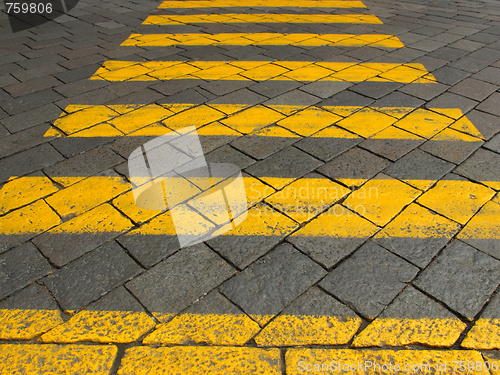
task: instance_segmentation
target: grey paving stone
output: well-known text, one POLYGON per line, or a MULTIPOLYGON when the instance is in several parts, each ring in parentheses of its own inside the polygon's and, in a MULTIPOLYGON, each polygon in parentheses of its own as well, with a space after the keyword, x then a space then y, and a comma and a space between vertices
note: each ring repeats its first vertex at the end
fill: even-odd
POLYGON ((224 314, 239 315, 244 314, 242 310, 232 303, 224 296, 219 292, 217 290, 213 290, 203 297, 198 301, 185 310, 186 313, 197 314, 224 314))
POLYGON ((473 78, 500 86, 500 69, 498 68, 489 66, 481 70, 472 76, 472 78, 473 78))
POLYGON ((12 294, 50 273, 54 269, 41 254, 32 243, 28 242, 0 255, 0 299, 12 294))
POLYGON ((430 139, 420 147, 420 149, 441 158, 456 164, 460 164, 461 162, 465 160, 477 149, 481 146, 484 142, 478 139, 476 142, 454 141, 450 141, 436 140, 430 139))
POLYGON ((450 46, 446 46, 438 49, 429 54, 429 56, 443 60, 449 61, 450 62, 455 61, 464 56, 467 55, 467 51, 464 51, 460 49, 454 48, 450 46))
POLYGON ((418 58, 412 61, 412 63, 418 63, 423 64, 426 69, 430 72, 431 72, 448 64, 449 63, 445 60, 433 57, 427 55, 418 58))
POLYGON ((263 53, 264 55, 280 60, 284 60, 289 59, 293 60, 292 56, 302 53, 304 49, 290 45, 283 46, 262 46, 261 48, 265 50, 263 53))
POLYGON ((461 109, 463 113, 467 113, 476 106, 477 106, 478 102, 460 95, 452 94, 454 93, 445 92, 424 105, 428 108, 457 108, 461 109))
POLYGON ((371 151, 376 154, 391 160, 391 161, 395 161, 399 159, 423 143, 426 139, 415 140, 417 139, 377 139, 369 138, 360 143, 360 147, 367 149, 371 151))
MULTIPOLYGON (((301 139, 300 137, 265 137, 257 135, 246 135, 231 142, 231 145, 237 149, 251 156, 256 159, 261 160, 266 158, 301 139)), ((267 128, 272 129, 272 126, 267 128)), ((279 128, 277 125, 275 128, 279 128)))
POLYGON ((473 319, 482 308, 500 283, 500 262, 462 242, 456 240, 449 246, 443 250, 413 283, 419 288, 430 294, 469 320, 473 319))
POLYGON ((486 44, 476 42, 469 40, 463 39, 455 42, 449 45, 449 47, 455 48, 470 52, 474 51, 484 46, 486 44))
POLYGON ((87 308, 87 310, 96 311, 126 311, 141 312, 145 311, 144 309, 137 299, 124 287, 120 286, 106 294, 98 300, 90 304, 87 308))
POLYGON ((398 90, 400 91, 413 96, 427 101, 432 99, 447 90, 449 86, 443 84, 437 83, 424 84, 420 83, 411 83, 405 85, 398 90))
POLYGON ((375 176, 379 172, 389 165, 388 161, 358 147, 354 147, 348 151, 336 157, 329 162, 319 168, 318 171, 333 179, 369 179, 375 176))
POLYGON ((481 318, 486 319, 498 319, 500 315, 500 294, 497 293, 489 302, 486 308, 481 315, 481 318))
POLYGON ((311 94, 325 99, 346 89, 354 84, 348 82, 322 81, 316 81, 301 87, 300 90, 307 92, 311 94))
POLYGON ((125 159, 113 152, 109 146, 101 146, 88 151, 82 154, 77 155, 69 159, 63 161, 51 167, 45 169, 45 173, 50 177, 62 177, 73 176, 84 177, 93 176, 99 172, 110 168, 124 161, 125 159))
POLYGON ((456 172, 475 181, 480 181, 489 186, 495 187, 500 179, 500 170, 498 167, 500 164, 500 155, 485 149, 479 149, 472 156, 459 166, 457 167, 456 172))
POLYGON ((253 105, 258 104, 268 99, 264 96, 256 93, 246 88, 241 89, 225 95, 219 96, 215 99, 214 99, 206 104, 246 104, 253 105))
POLYGON ((0 182, 7 181, 12 176, 21 176, 50 166, 55 164, 63 158, 54 148, 47 143, 40 145, 2 159, 2 162, 0 166, 0 182))
POLYGON ((479 101, 486 99, 487 97, 498 89, 498 86, 490 84, 486 82, 477 80, 472 78, 467 78, 451 88, 450 91, 463 96, 479 101))
POLYGON ((364 81, 353 86, 349 89, 361 94, 372 98, 377 99, 381 98, 394 91, 402 86, 402 84, 394 82, 376 82, 364 81))
POLYGON ((439 83, 443 83, 449 85, 453 85, 470 76, 470 73, 465 71, 448 66, 435 70, 433 74, 439 83))
POLYGON ((298 82, 292 81, 263 81, 265 82, 260 82, 249 87, 251 90, 268 97, 273 98, 279 95, 292 90, 302 85, 298 82))
MULTIPOLYGON (((107 143, 111 142, 116 138, 108 137, 60 137, 62 138, 57 138, 50 142, 53 147, 68 159, 74 156, 90 150, 107 143)), ((43 129, 47 130, 47 125, 42 125, 43 129)), ((132 138, 130 137, 119 137, 122 138, 132 138)), ((125 156, 128 157, 129 155, 125 156)))
POLYGON ((483 60, 478 58, 470 57, 470 55, 468 55, 457 60, 450 64, 451 67, 457 68, 471 73, 475 73, 478 72, 489 65, 489 62, 483 60))
MULTIPOLYGON (((224 95, 249 86, 254 82, 242 81, 232 81, 217 80, 215 81, 210 81, 206 83, 201 84, 200 87, 218 96, 224 95)), ((171 86, 171 82, 168 82, 167 86, 171 86)), ((193 81, 192 79, 187 81, 193 81)))
POLYGON ((429 180, 429 183, 440 179, 454 168, 454 165, 417 149, 406 155, 384 170, 384 173, 401 180, 405 180, 408 184, 413 185, 412 180, 429 180))
POLYGON ((426 39, 409 45, 409 47, 427 52, 431 52, 436 50, 446 45, 446 43, 433 40, 429 39, 426 39))
POLYGON ((156 102, 160 104, 169 103, 186 103, 201 104, 206 102, 207 98, 195 90, 191 88, 175 94, 166 97, 162 99, 156 102))
POLYGON ((324 161, 328 161, 353 147, 361 142, 363 138, 340 138, 336 139, 326 138, 305 137, 294 145, 296 147, 324 161))
POLYGON ((72 262, 48 276, 43 281, 64 310, 77 310, 89 304, 139 274, 142 270, 125 252, 116 242, 109 242, 72 262))
POLYGON ((406 262, 373 242, 367 242, 350 257, 343 262, 320 282, 320 286, 337 297, 360 314, 369 319, 374 319, 401 291, 417 274, 418 268, 406 262))
POLYGON ((76 96, 86 92, 95 90, 104 87, 112 85, 106 81, 92 81, 87 78, 81 80, 72 82, 71 83, 63 84, 55 88, 55 90, 66 97, 76 96))
POLYGON ((500 134, 498 134, 498 135, 494 137, 488 142, 484 145, 484 147, 489 149, 498 153, 500 153, 500 134))
POLYGON ((474 110, 468 113, 467 117, 474 125, 480 132, 485 139, 489 139, 498 132, 500 131, 499 117, 488 113, 474 110))
POLYGON ((398 49, 394 51, 387 54, 386 56, 390 57, 391 59, 395 59, 400 60, 403 62, 408 62, 413 60, 418 57, 426 55, 426 52, 425 52, 421 50, 412 48, 407 46, 408 47, 398 49))
POLYGON ((281 95, 275 97, 263 103, 265 105, 302 105, 307 106, 315 104, 321 101, 321 99, 315 96, 302 91, 298 89, 293 90, 285 93, 281 95))
POLYGON ((328 99, 324 100, 319 104, 322 106, 368 106, 375 101, 371 98, 367 97, 351 91, 347 89, 334 95, 328 99))
POLYGON ((8 86, 3 86, 3 89, 14 97, 18 97, 24 95, 29 94, 46 89, 57 86, 63 84, 53 76, 45 76, 43 77, 37 78, 20 83, 16 83, 8 86))
POLYGON ((289 178, 299 178, 310 172, 321 165, 321 162, 305 153, 291 146, 289 146, 282 150, 263 160, 258 162, 250 167, 246 168, 246 171, 250 174, 256 177, 266 177, 289 178))
POLYGON ((197 47, 190 49, 189 49, 185 52, 181 52, 180 55, 187 57, 194 60, 199 60, 217 54, 224 54, 225 50, 219 47, 215 46, 197 46, 197 47))
POLYGON ((163 81, 155 85, 151 86, 151 88, 167 96, 170 96, 199 85, 199 83, 197 80, 189 79, 183 80, 175 80, 163 81))
POLYGON ((256 162, 251 158, 242 153, 228 145, 225 145, 205 155, 207 162, 212 163, 231 163, 237 165, 240 169, 244 169, 256 162))
POLYGON ((53 104, 48 104, 32 109, 26 111, 0 120, 5 127, 12 133, 27 129, 43 123, 51 122, 58 118, 61 113, 60 108, 53 104))
POLYGON ((59 310, 58 306, 46 288, 36 283, 34 283, 14 294, 0 302, 0 309, 25 309, 48 310, 59 310))
POLYGON ((487 99, 477 106, 477 109, 483 111, 487 112, 500 117, 500 93, 495 92, 487 99))
POLYGON ((48 128, 47 124, 42 124, 11 135, 4 127, 2 133, 2 141, 0 144, 0 158, 8 156, 20 151, 26 150, 27 149, 49 141, 49 139, 43 137, 48 128))
POLYGON ((466 56, 468 57, 481 60, 488 64, 488 65, 497 61, 500 59, 500 51, 486 47, 483 47, 473 52, 466 56))
MULTIPOLYGON (((282 244, 275 249, 223 284, 220 289, 224 295, 250 315, 274 315, 279 313, 289 304, 327 273, 322 268, 288 244, 282 244)), ((269 318, 262 317, 262 320, 269 320, 269 318)))
POLYGON ((371 105, 374 107, 414 107, 412 108, 420 107, 425 102, 417 98, 398 91, 396 91, 376 101, 371 105))
POLYGON ((126 287, 151 312, 172 313, 178 313, 195 302, 199 298, 213 289, 234 274, 235 270, 205 245, 199 244, 181 250, 147 271, 142 275, 127 283, 126 287))

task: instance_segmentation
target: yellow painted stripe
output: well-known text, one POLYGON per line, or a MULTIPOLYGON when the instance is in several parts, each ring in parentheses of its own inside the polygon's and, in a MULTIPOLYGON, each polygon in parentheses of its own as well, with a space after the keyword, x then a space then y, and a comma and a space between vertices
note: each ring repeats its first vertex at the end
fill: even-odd
MULTIPOLYGON (((479 349, 483 350, 500 349, 500 319, 479 318, 462 343, 462 347, 469 349, 479 349)), ((500 370, 500 360, 497 360, 498 365, 497 369, 500 370)))
POLYGON ((492 202, 487 202, 481 209, 467 224, 463 230, 459 233, 458 238, 467 241, 467 240, 482 239, 491 239, 492 241, 496 241, 500 240, 500 204, 492 202))
POLYGON ((379 34, 365 34, 361 35, 347 34, 297 34, 263 33, 232 33, 210 34, 199 34, 191 33, 189 34, 131 34, 130 37, 121 44, 123 46, 138 46, 142 47, 161 46, 190 45, 237 45, 241 46, 252 45, 284 45, 307 46, 337 46, 360 47, 366 46, 392 48, 400 48, 405 46, 396 36, 379 34))
POLYGON ((72 343, 88 341, 99 343, 118 343, 122 344, 129 343, 136 341, 142 336, 154 328, 155 323, 145 312, 113 311, 91 311, 83 310, 71 317, 69 321, 56 327, 50 331, 41 336, 41 341, 47 343, 72 343))
MULTIPOLYGON (((82 137, 159 136, 180 128, 193 125, 198 126, 198 134, 204 136, 220 136, 248 134, 252 133, 257 136, 278 136, 275 132, 260 130, 265 126, 275 123, 299 135, 323 138, 346 138, 373 137, 377 139, 404 139, 395 132, 383 132, 393 125, 397 127, 408 127, 408 118, 413 120, 411 132, 415 131, 429 138, 439 135, 439 141, 476 142, 482 137, 479 132, 471 122, 464 117, 455 122, 450 117, 438 115, 435 109, 419 109, 400 107, 363 108, 352 106, 330 106, 316 107, 272 105, 261 106, 215 104, 198 106, 182 104, 148 105, 68 106, 65 110, 68 114, 63 114, 45 134, 46 137, 82 137), (459 121, 460 130, 475 137, 457 137, 455 133, 441 132, 448 127, 453 128, 459 121), (98 115, 99 111, 107 114, 104 118, 98 115), (339 127, 328 127, 335 124, 339 127)), ((40 193, 40 197, 53 188, 47 180, 47 185, 40 193)), ((406 130, 407 137, 415 137, 406 130)), ((19 193, 19 199, 27 199, 19 193)), ((26 185, 22 189, 30 189, 26 185)), ((7 208, 0 206, 0 210, 7 208)))
POLYGON ((194 61, 190 62, 182 61, 156 61, 142 62, 120 61, 108 61, 89 79, 94 80, 121 81, 146 81, 184 79, 224 80, 263 81, 270 80, 290 80, 303 82, 316 81, 340 81, 357 82, 366 81, 410 83, 418 80, 425 76, 427 81, 435 81, 422 64, 416 63, 401 64, 393 63, 368 63, 334 62, 253 61, 194 61))
POLYGON ((370 347, 393 346, 401 346, 421 344, 438 347, 451 347, 458 339, 463 331, 467 326, 457 318, 422 318, 418 319, 400 318, 378 318, 354 338, 353 348, 370 347))
POLYGON ((313 14, 309 15, 291 14, 244 14, 232 13, 230 14, 215 14, 193 15, 152 15, 147 17, 143 24, 146 25, 176 25, 189 24, 212 23, 344 23, 367 24, 383 24, 376 16, 372 15, 353 14, 345 15, 313 14))
POLYGON ((62 319, 60 311, 56 310, 52 310, 18 309, 0 309, 0 340, 26 340, 33 339, 59 325, 65 323, 62 319))
POLYGON ((242 347, 217 347, 195 346, 193 347, 164 347, 155 349, 148 347, 135 347, 127 349, 118 371, 118 375, 175 374, 205 375, 211 374, 272 375, 281 375, 280 349, 265 349, 242 347))
POLYGON ((291 349, 286 352, 286 362, 287 374, 293 375, 306 374, 327 374, 344 373, 364 375, 369 374, 433 374, 437 375, 452 374, 466 374, 471 375, 482 374, 487 375, 491 374, 485 368, 484 360, 479 352, 467 350, 450 350, 446 351, 430 350, 363 350, 341 349, 307 349, 291 349), (475 364, 474 369, 468 370, 467 365, 469 361, 475 364), (460 369, 461 361, 466 365, 460 369), (388 367, 392 364, 392 368, 388 367))
POLYGON ((117 353, 117 347, 113 346, 77 345, 64 345, 2 344, 0 347, 0 374, 43 374, 80 375, 84 374, 107 375, 110 373, 113 363, 117 353))
POLYGON ((197 1, 165 1, 158 7, 159 9, 176 8, 203 8, 226 7, 301 7, 314 8, 319 7, 352 8, 362 8, 366 6, 360 1, 352 1, 344 0, 340 1, 330 0, 295 0, 291 3, 290 0, 268 0, 270 1, 260 0, 241 1, 235 0, 201 0, 197 1))

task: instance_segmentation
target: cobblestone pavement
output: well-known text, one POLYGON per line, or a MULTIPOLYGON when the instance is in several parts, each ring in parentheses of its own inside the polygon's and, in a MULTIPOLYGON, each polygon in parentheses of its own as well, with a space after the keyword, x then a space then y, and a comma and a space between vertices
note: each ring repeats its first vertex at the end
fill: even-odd
POLYGON ((13 34, 3 12, 0 21, 0 374, 208 374, 399 373, 416 374, 500 374, 500 3, 496 1, 279 0, 109 1, 82 0, 71 12, 39 27, 13 34), (169 212, 141 210, 135 205, 128 176, 127 159, 132 151, 154 137, 195 124, 208 162, 236 163, 243 171, 249 210, 248 218, 234 230, 206 242, 180 249, 169 212))

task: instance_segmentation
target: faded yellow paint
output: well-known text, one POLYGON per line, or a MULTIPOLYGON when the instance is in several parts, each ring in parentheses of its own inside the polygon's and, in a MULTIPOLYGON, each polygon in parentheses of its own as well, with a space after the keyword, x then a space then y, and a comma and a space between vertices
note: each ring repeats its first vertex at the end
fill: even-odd
POLYGON ((18 235, 35 234, 43 232, 57 225, 61 222, 60 218, 48 204, 43 200, 39 200, 31 204, 10 212, 0 218, 0 234, 7 235, 18 235))
POLYGON ((344 202, 343 204, 360 215, 380 226, 384 226, 390 221, 406 206, 418 197, 421 193, 419 190, 415 189, 400 181, 384 175, 378 175, 378 176, 364 184, 362 188, 353 192, 344 202))
POLYGON ((378 63, 303 62, 283 61, 279 62, 231 61, 227 62, 219 61, 199 61, 195 62, 177 61, 159 61, 137 62, 124 69, 114 69, 116 64, 121 65, 122 61, 107 61, 90 79, 97 80, 120 81, 132 79, 139 81, 144 80, 202 79, 213 80, 246 80, 263 81, 271 79, 281 80, 314 81, 318 80, 359 82, 364 81, 392 81, 404 83, 410 83, 428 72, 422 64, 412 63, 406 64, 386 63, 382 64, 378 63), (393 72, 390 79, 384 77, 382 73, 393 72), (401 74, 397 74, 400 70, 401 74))
POLYGON ((243 345, 249 341, 260 329, 259 325, 248 317, 246 314, 195 314, 185 313, 177 316, 167 323, 159 325, 156 330, 147 336, 143 341, 143 345, 154 345, 158 344, 169 345, 182 345, 194 343, 202 343, 212 345, 243 345))
POLYGON ((463 230, 459 233, 458 238, 463 239, 483 239, 500 240, 500 205, 492 202, 487 202, 481 209, 467 224, 463 230))
POLYGON ((82 108, 82 106, 69 106, 65 109, 68 114, 60 117, 55 121, 54 126, 61 130, 66 134, 70 134, 93 126, 105 122, 118 115, 118 114, 110 108, 105 106, 86 106, 82 108))
POLYGON ((375 238, 441 238, 445 237, 451 239, 461 226, 450 220, 416 204, 412 203, 399 214, 395 219, 385 226, 383 230, 376 235, 375 238))
POLYGON ((42 176, 31 176, 27 177, 11 177, 7 183, 0 188, 0 214, 3 214, 13 209, 15 209, 45 197, 59 190, 48 177, 42 176))
POLYGON ((484 140, 485 139, 484 137, 470 121, 464 116, 452 124, 450 127, 451 128, 464 132, 473 136, 484 140))
MULTIPOLYGON (((461 346, 468 349, 479 349, 483 350, 500 349, 500 319, 479 318, 475 323, 471 330, 468 333, 461 346)), ((500 369, 500 360, 497 360, 498 365, 498 369, 500 369)))
MULTIPOLYGON (((123 132, 108 124, 98 124, 86 129, 71 134, 70 136, 75 137, 87 138, 88 137, 94 137, 96 133, 101 137, 117 137, 125 135, 123 132)), ((51 132, 52 128, 44 135, 46 136, 51 132)), ((136 124, 139 125, 141 124, 136 124)))
POLYGON ((418 199, 418 203, 446 217, 464 225, 471 219, 482 206, 494 196, 494 191, 482 185, 468 181, 452 180, 441 180, 431 189, 426 192, 418 199))
POLYGON ((434 109, 430 110, 424 109, 417 109, 409 114, 405 117, 397 122, 395 126, 416 134, 425 138, 431 138, 454 122, 454 120, 450 118, 434 112, 434 109))
POLYGON ((405 140, 424 141, 423 138, 398 128, 394 126, 390 126, 371 136, 370 135, 370 139, 381 140, 389 139, 400 140, 405 140))
POLYGON ((342 15, 318 14, 300 15, 302 14, 243 14, 231 13, 229 14, 215 14, 193 15, 152 15, 147 17, 142 25, 171 25, 188 24, 211 23, 344 23, 367 24, 383 24, 375 15, 350 14, 342 15))
POLYGON ((165 347, 156 349, 148 347, 135 347, 127 349, 118 371, 118 375, 178 374, 203 375, 237 374, 244 375, 281 375, 280 351, 276 349, 265 349, 242 347, 178 346, 180 347, 165 347))
POLYGON ((341 120, 341 117, 330 112, 317 107, 310 107, 285 118, 277 122, 277 124, 286 128, 303 136, 308 136, 328 126, 333 124, 339 120, 341 120))
POLYGON ((112 201, 113 206, 122 212, 135 223, 142 223, 147 221, 154 217, 162 212, 161 210, 144 210, 139 208, 135 203, 134 196, 131 190, 119 196, 112 201))
POLYGON ((429 373, 436 375, 460 374, 475 375, 489 375, 480 352, 468 350, 449 350, 445 351, 433 350, 365 350, 343 349, 305 349, 287 349, 285 360, 288 375, 316 374, 346 373, 360 375, 393 374, 418 375, 429 373), (467 370, 468 361, 475 363, 474 370, 467 370), (381 369, 384 364, 388 367, 392 363, 392 368, 381 369), (460 369, 460 361, 466 364, 464 368, 460 369), (332 371, 330 364, 337 365, 332 371), (395 365, 399 365, 399 370, 395 369, 395 365), (367 369, 367 364, 372 365, 367 369), (364 365, 358 368, 358 364, 364 365), (410 368, 405 369, 408 364, 410 368), (443 367, 446 362, 447 366, 443 367))
POLYGON ((42 334, 50 330, 54 327, 64 323, 59 310, 29 309, 0 309, 0 340, 28 340, 33 339, 42 334))
POLYGON ((244 134, 248 134, 254 131, 276 122, 285 117, 278 112, 272 109, 260 105, 243 110, 226 119, 221 120, 222 123, 239 132, 244 134))
MULTIPOLYGON (((157 104, 150 104, 131 111, 127 113, 109 120, 108 123, 110 124, 121 132, 127 134, 133 131, 162 120, 172 115, 173 112, 157 104)), ((165 132, 169 131, 165 128, 165 132)))
POLYGON ((332 205, 350 193, 350 190, 340 185, 325 178, 303 178, 295 181, 288 185, 282 190, 275 193, 265 200, 275 208, 298 222, 302 223, 311 219, 327 209, 332 205))
POLYGON ((339 8, 363 8, 366 6, 360 1, 352 1, 344 0, 340 1, 330 0, 296 0, 292 3, 288 0, 269 0, 271 1, 261 0, 242 1, 234 0, 199 0, 195 1, 182 1, 180 4, 179 1, 165 1, 160 4, 159 9, 176 8, 202 8, 225 7, 290 7, 288 6, 312 8, 318 7, 339 8))
POLYGON ((358 335, 353 342, 353 347, 358 348, 365 347, 398 346, 415 345, 419 344, 438 347, 451 347, 458 339, 463 331, 467 326, 457 318, 422 318, 418 319, 406 318, 379 318, 374 321, 358 335))
POLYGON ((91 345, 60 345, 12 344, 2 344, 0 347, 0 373, 5 374, 27 374, 31 375, 40 374, 77 375, 89 374, 96 375, 109 375, 115 358, 117 354, 117 346, 91 345))
POLYGON ((476 137, 463 133, 448 127, 442 131, 431 138, 431 141, 444 141, 465 142, 483 144, 484 142, 476 137))
POLYGON ((116 311, 93 311, 83 310, 71 317, 70 320, 63 324, 58 326, 41 336, 40 341, 47 343, 72 343, 88 341, 98 343, 117 343, 121 344, 130 343, 135 341, 155 327, 155 322, 144 312, 116 311))
POLYGON ((92 177, 86 178, 68 187, 57 192, 46 199, 47 203, 61 216, 77 215, 89 210, 105 202, 114 198, 124 192, 131 189, 130 184, 121 177, 115 177, 103 176, 101 177, 92 177))
POLYGON ((361 325, 362 321, 360 318, 305 315, 280 315, 267 325, 255 338, 257 345, 262 346, 287 346, 310 345, 342 345, 348 343, 356 333, 361 325))
POLYGON ((311 236, 320 237, 343 238, 368 238, 378 231, 378 228, 373 224, 342 206, 337 204, 307 224, 291 236, 294 237, 306 237, 311 236))
POLYGON ((141 47, 162 46, 189 45, 237 45, 241 46, 252 45, 284 45, 307 46, 338 46, 359 47, 368 46, 386 48, 399 48, 404 47, 403 43, 395 36, 390 35, 370 34, 361 35, 347 34, 292 34, 270 33, 237 33, 201 34, 190 33, 186 34, 131 34, 130 37, 121 44, 123 46, 137 46, 141 47))
POLYGON ((366 138, 371 136, 395 123, 398 119, 371 108, 367 108, 358 111, 337 122, 337 126, 343 128, 366 138))
POLYGON ((221 119, 225 117, 224 113, 215 109, 205 105, 198 106, 184 110, 186 111, 179 112, 174 115, 169 117, 161 122, 168 127, 173 130, 181 129, 187 126, 207 124, 221 119))
POLYGON ((491 373, 491 375, 500 375, 500 353, 496 352, 487 352, 482 354, 486 362, 491 373))

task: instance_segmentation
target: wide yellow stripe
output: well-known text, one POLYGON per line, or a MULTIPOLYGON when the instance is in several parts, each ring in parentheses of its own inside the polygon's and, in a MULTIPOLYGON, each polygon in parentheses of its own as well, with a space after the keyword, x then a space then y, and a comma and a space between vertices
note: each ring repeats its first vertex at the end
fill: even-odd
POLYGON ((312 14, 307 15, 293 14, 242 14, 232 13, 230 14, 215 14, 193 15, 152 15, 147 17, 143 24, 146 25, 176 25, 189 24, 212 23, 322 23, 343 23, 366 24, 383 24, 375 15, 350 14, 348 15, 334 15, 324 14, 320 15, 312 14))
MULTIPOLYGON (((393 126, 400 128, 408 128, 407 124, 412 123, 411 133, 418 132, 422 137, 429 138, 439 134, 439 141, 477 142, 482 136, 472 123, 464 117, 457 121, 447 116, 438 115, 435 111, 443 109, 418 109, 402 107, 393 107, 364 108, 353 106, 329 106, 317 107, 272 105, 251 107, 247 105, 233 104, 188 105, 184 104, 142 105, 123 105, 69 106, 64 110, 68 113, 60 116, 46 133, 44 137, 83 137, 159 136, 186 126, 197 126, 199 136, 234 136, 250 134, 261 137, 271 137, 285 136, 285 131, 278 133, 276 126, 271 129, 261 127, 276 123, 281 127, 302 136, 311 136, 315 138, 366 138, 372 136, 377 139, 402 139, 400 134, 406 134, 410 137, 414 137, 409 132, 382 131, 393 126), (463 137, 457 139, 458 132, 439 133, 447 127, 456 128, 475 137, 463 137), (107 116, 99 116, 103 112, 107 116)), ((56 188, 48 182, 41 195, 56 188)), ((20 195, 18 199, 27 199, 20 195)), ((0 203, 0 212, 4 209, 0 203)))
POLYGON ((107 375, 110 373, 113 363, 117 353, 117 347, 113 346, 81 345, 46 345, 24 344, 2 344, 0 347, 0 374, 43 374, 80 375, 84 374, 107 375))
POLYGON ((396 36, 380 34, 364 34, 360 35, 348 34, 291 34, 269 33, 232 33, 210 34, 200 34, 190 33, 188 34, 131 34, 130 37, 121 44, 123 46, 138 46, 142 47, 159 46, 192 45, 237 45, 241 46, 252 45, 284 45, 307 46, 338 46, 357 47, 370 46, 374 47, 397 48, 404 47, 404 45, 396 36))
POLYGON ((425 76, 426 81, 432 82, 436 79, 428 72, 422 64, 416 63, 401 64, 395 63, 310 62, 278 61, 273 62, 253 61, 191 61, 153 61, 143 62, 121 61, 108 61, 89 79, 94 80, 121 81, 148 81, 182 79, 227 80, 259 81, 274 80, 282 80, 306 82, 315 81, 339 81, 358 82, 365 81, 410 83, 421 79, 425 76))
POLYGON ((0 340, 28 340, 33 339, 59 325, 64 323, 60 310, 54 310, 18 309, 0 309, 0 340))
POLYGON ((352 8, 362 8, 366 6, 360 1, 351 1, 345 0, 341 1, 329 0, 296 0, 292 1, 288 0, 252 0, 248 1, 228 0, 212 0, 208 1, 204 0, 198 1, 165 1, 158 7, 159 9, 176 8, 203 8, 226 7, 301 7, 314 8, 319 7, 352 8))
MULTIPOLYGON (((462 343, 462 347, 470 349, 479 349, 483 350, 500 349, 500 317, 495 319, 491 318, 482 318, 478 319, 472 329, 471 329, 462 343)), ((497 360, 498 365, 497 369, 500 370, 500 360, 497 360)))
POLYGON ((294 375, 311 374, 320 375, 343 373, 359 375, 376 374, 403 374, 410 375, 430 374, 441 375, 450 374, 487 375, 491 374, 485 368, 485 364, 480 352, 468 350, 464 351, 458 350, 441 351, 435 350, 363 350, 341 349, 305 349, 291 349, 286 352, 286 362, 287 374, 294 375), (469 362, 474 363, 474 367, 469 370, 467 366, 469 362))

